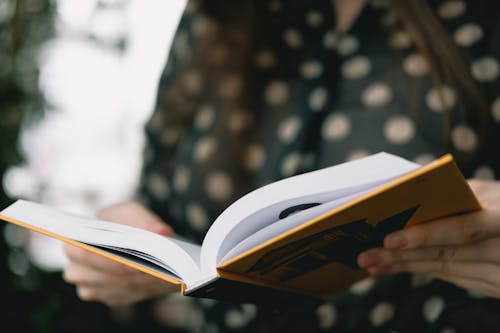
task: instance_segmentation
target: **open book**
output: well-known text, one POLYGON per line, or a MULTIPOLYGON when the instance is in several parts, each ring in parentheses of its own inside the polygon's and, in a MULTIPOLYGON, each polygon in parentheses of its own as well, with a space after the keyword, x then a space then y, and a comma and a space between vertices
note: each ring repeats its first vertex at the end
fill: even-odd
POLYGON ((394 155, 382 152, 360 159, 283 179, 249 192, 229 206, 212 224, 200 246, 175 237, 167 237, 132 227, 67 213, 45 205, 19 199, 0 213, 1 219, 69 243, 130 266, 164 280, 178 285, 184 295, 241 302, 258 302, 263 299, 295 299, 299 298, 321 300, 365 277, 366 273, 357 267, 356 256, 363 251, 381 245, 385 236, 391 232, 413 224, 428 221, 442 216, 476 210, 481 208, 470 188, 450 155, 446 155, 429 164, 422 166, 394 155))

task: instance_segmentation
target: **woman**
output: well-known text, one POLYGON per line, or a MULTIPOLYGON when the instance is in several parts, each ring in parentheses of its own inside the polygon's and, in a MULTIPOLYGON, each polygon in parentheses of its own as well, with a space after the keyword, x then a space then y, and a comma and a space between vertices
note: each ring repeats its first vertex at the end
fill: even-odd
MULTIPOLYGON (((211 221, 231 202, 250 190, 277 179, 379 151, 387 151, 424 163, 446 152, 452 152, 466 177, 487 179, 470 181, 471 186, 485 207, 481 212, 442 220, 389 235, 381 248, 368 251, 358 256, 358 265, 377 277, 362 282, 317 308, 296 313, 270 313, 251 307, 193 300, 185 317, 178 314, 181 305, 160 312, 158 318, 171 327, 175 318, 186 330, 255 331, 374 330, 445 331, 498 328, 496 314, 500 292, 500 257, 495 249, 500 245, 500 183, 493 179, 500 174, 500 159, 495 146, 500 140, 500 83, 499 76, 500 38, 499 12, 495 1, 429 0, 388 1, 336 0, 293 1, 265 0, 232 1, 214 0, 189 3, 176 35, 168 63, 160 80, 156 109, 147 127, 148 145, 143 176, 137 202, 118 204, 103 210, 101 218, 134 225, 165 234, 176 233, 200 242, 211 221)), ((70 262, 65 271, 65 280, 76 285, 80 298, 117 306, 162 297, 172 291, 173 286, 67 246, 70 262)))

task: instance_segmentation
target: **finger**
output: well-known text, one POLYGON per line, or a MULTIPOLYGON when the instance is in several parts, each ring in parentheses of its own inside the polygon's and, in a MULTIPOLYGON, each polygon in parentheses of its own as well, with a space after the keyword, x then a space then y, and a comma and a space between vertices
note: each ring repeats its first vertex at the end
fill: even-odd
POLYGON ((63 247, 65 253, 69 260, 75 263, 91 267, 96 270, 105 271, 105 272, 117 274, 131 272, 135 272, 136 270, 125 265, 114 261, 96 254, 89 251, 72 245, 64 244, 63 247))
POLYGON ((77 295, 80 299, 84 301, 88 301, 99 302, 111 307, 125 306, 134 303, 140 299, 141 299, 141 295, 134 293, 127 293, 122 291, 124 290, 111 287, 104 287, 81 285, 76 288, 77 295))
POLYGON ((500 298, 500 290, 499 286, 495 286, 485 281, 473 279, 463 278, 461 277, 451 276, 446 278, 436 277, 437 278, 453 284, 457 286, 472 292, 477 293, 484 296, 491 297, 500 298))
POLYGON ((117 277, 111 278, 112 284, 105 283, 101 284, 97 283, 83 283, 77 284, 77 294, 82 300, 91 301, 97 301, 105 304, 109 306, 122 306, 131 304, 148 298, 160 296, 179 291, 179 286, 157 279, 142 273, 138 273, 124 277, 117 277))
POLYGON ((130 272, 119 274, 114 274, 95 269, 87 265, 71 264, 64 268, 63 277, 66 282, 74 284, 101 287, 108 287, 112 286, 124 288, 128 288, 132 286, 133 282, 137 275, 142 274, 139 272, 130 272))
POLYGON ((391 249, 406 248, 428 247, 433 246, 456 245, 469 243, 496 236, 500 236, 500 216, 496 216, 496 212, 484 210, 483 211, 453 216, 426 223, 415 225, 388 235, 384 240, 384 247, 391 249))
POLYGON ((169 236, 173 234, 173 229, 158 216, 143 206, 135 202, 130 202, 128 203, 123 203, 108 207, 100 211, 98 215, 100 219, 131 226, 143 229, 164 235, 169 236))
POLYGON ((500 263, 500 252, 497 250, 500 245, 500 238, 496 238, 476 243, 458 246, 423 247, 425 248, 407 249, 393 250, 382 248, 378 248, 367 251, 359 255, 358 266, 365 268, 376 265, 390 265, 398 262, 411 261, 461 261, 488 262, 494 264, 500 263))
POLYGON ((434 261, 410 261, 408 262, 399 262, 389 266, 381 265, 368 268, 369 273, 376 275, 401 273, 405 272, 408 273, 421 274, 444 279, 459 278, 483 281, 494 286, 500 286, 500 266, 489 263, 475 262, 456 262, 434 261))

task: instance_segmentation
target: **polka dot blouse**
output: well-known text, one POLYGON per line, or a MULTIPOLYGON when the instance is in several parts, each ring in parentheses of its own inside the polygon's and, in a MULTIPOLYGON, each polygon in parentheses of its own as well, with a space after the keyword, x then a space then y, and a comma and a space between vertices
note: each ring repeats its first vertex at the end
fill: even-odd
MULTIPOLYGON (((225 64, 230 54, 223 44, 214 43, 203 56, 212 63, 218 84, 195 66, 187 67, 200 41, 215 29, 209 18, 200 15, 195 5, 189 2, 176 33, 165 69, 159 82, 156 109, 147 125, 147 145, 144 169, 138 196, 184 237, 200 242, 214 218, 232 202, 250 190, 281 178, 354 159, 381 151, 396 153, 423 165, 447 151, 453 153, 466 177, 493 179, 500 177, 500 64, 500 6, 497 1, 475 0, 429 1, 434 13, 464 58, 487 103, 490 120, 487 128, 480 128, 463 117, 461 97, 454 86, 445 83, 440 91, 433 86, 429 66, 408 33, 400 26, 392 24, 393 19, 384 1, 368 1, 351 27, 344 33, 335 33, 333 9, 330 0, 255 0, 257 27, 257 42, 248 66, 257 83, 251 108, 232 103, 243 87, 241 75, 225 64), (181 82, 178 94, 194 112, 184 114, 184 109, 170 109, 164 102, 174 83, 181 82), (443 145, 444 109, 450 109, 449 146, 443 145), (171 120, 185 117, 181 127, 171 120), (488 141, 482 141, 483 131, 489 132, 488 141)), ((317 308, 274 312, 248 305, 234 305, 207 300, 191 300, 186 331, 236 332, 311 332, 315 331, 348 332, 426 332, 499 331, 500 302, 473 294, 449 284, 421 276, 399 275, 361 281, 317 308)))

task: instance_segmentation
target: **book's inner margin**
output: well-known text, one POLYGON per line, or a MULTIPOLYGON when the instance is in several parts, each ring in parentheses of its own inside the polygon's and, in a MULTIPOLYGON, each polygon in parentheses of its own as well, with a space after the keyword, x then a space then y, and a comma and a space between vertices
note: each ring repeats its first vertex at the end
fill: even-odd
POLYGON ((100 245, 88 243, 83 243, 89 246, 91 246, 119 257, 127 261, 132 262, 137 265, 143 266, 151 270, 153 270, 161 274, 169 276, 177 280, 183 281, 182 277, 176 274, 174 269, 173 269, 163 262, 151 255, 138 251, 122 248, 111 247, 104 245, 100 245))

